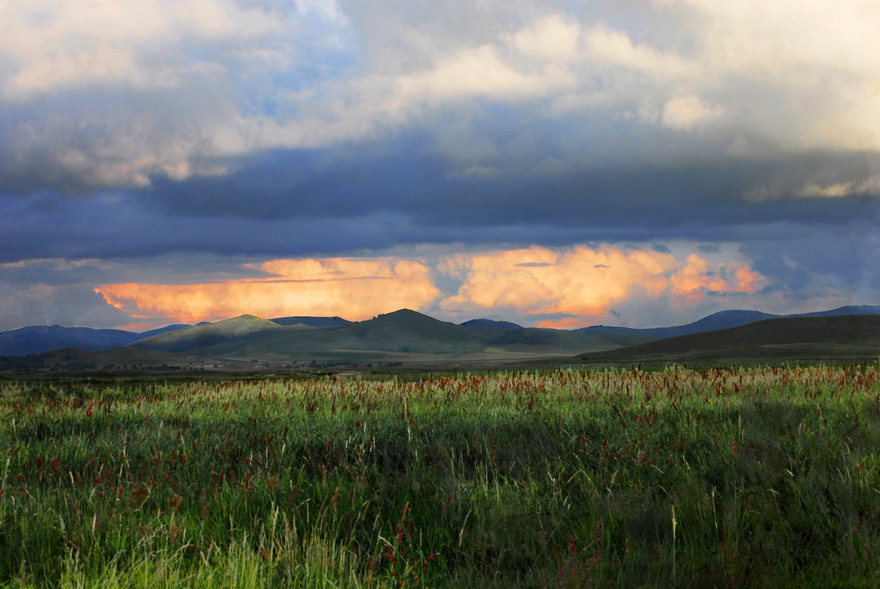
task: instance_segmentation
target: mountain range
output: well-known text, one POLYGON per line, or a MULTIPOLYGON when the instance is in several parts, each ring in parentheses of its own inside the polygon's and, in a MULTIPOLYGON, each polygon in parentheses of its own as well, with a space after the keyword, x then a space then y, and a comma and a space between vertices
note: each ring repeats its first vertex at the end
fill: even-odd
MULTIPOLYGON (((0 356, 21 356, 46 352, 68 348, 73 348, 91 351, 102 351, 131 344, 138 341, 169 332, 190 328, 211 325, 210 321, 194 325, 186 324, 175 324, 143 332, 135 332, 118 329, 100 329, 81 327, 43 326, 28 326, 0 333, 0 356)), ((281 326, 300 325, 321 328, 341 327, 353 323, 338 317, 317 317, 297 316, 274 318, 269 321, 281 326)))
POLYGON ((285 326, 249 315, 245 315, 205 326, 165 333, 134 342, 131 346, 168 352, 183 352, 203 357, 301 359, 319 357, 348 358, 384 357, 397 354, 448 355, 474 354, 497 348, 512 350, 543 348, 547 350, 596 350, 643 342, 653 338, 636 335, 600 334, 581 334, 568 331, 520 327, 513 323, 483 321, 477 324, 461 325, 441 321, 408 309, 403 309, 367 320, 338 327, 317 328, 300 323, 285 326))
POLYGON ((717 357, 734 356, 761 348, 763 354, 802 344, 816 349, 832 335, 842 341, 850 341, 844 333, 855 328, 840 321, 820 325, 817 321, 830 318, 860 316, 859 325, 870 326, 855 336, 858 353, 872 351, 875 342, 869 337, 873 319, 880 322, 880 306, 854 306, 795 316, 781 316, 752 311, 722 311, 683 326, 638 329, 612 326, 595 326, 574 330, 526 328, 512 322, 477 319, 456 325, 405 308, 361 322, 351 322, 338 317, 282 317, 269 320, 250 315, 191 326, 179 324, 141 333, 116 330, 35 326, 0 333, 0 370, 167 367, 212 369, 323 366, 390 364, 405 362, 424 364, 470 362, 499 363, 575 356, 593 361, 625 362, 626 358, 670 356, 696 357, 715 349, 717 357), (719 336, 725 330, 754 326, 774 325, 775 335, 757 328, 719 336), (811 329, 824 330, 825 336, 809 335, 811 329), (678 340, 710 333, 701 340, 678 340))
POLYGON ((29 326, 0 333, 0 356, 21 356, 29 354, 36 354, 66 348, 76 348, 91 351, 99 351, 127 345, 139 340, 163 333, 191 327, 185 324, 176 324, 153 330, 138 333, 117 329, 97 329, 81 327, 43 326, 29 326))

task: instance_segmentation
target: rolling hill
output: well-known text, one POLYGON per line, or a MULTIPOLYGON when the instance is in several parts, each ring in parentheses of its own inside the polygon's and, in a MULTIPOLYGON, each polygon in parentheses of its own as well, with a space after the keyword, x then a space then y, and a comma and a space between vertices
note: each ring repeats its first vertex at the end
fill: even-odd
POLYGON ((515 353, 518 357, 530 353, 540 356, 563 355, 578 350, 604 350, 653 339, 646 336, 581 334, 568 331, 534 328, 485 326, 468 328, 439 320, 411 310, 404 309, 331 331, 315 330, 266 339, 230 353, 230 357, 304 360, 310 358, 366 359, 401 358, 406 355, 454 355, 458 357, 471 355, 486 354, 501 358, 508 353, 515 353))
POLYGON ((461 327, 467 329, 478 335, 485 340, 489 340, 493 338, 501 336, 510 331, 523 329, 523 327, 515 323, 504 321, 499 321, 487 319, 475 319, 459 324, 461 327))
MULTIPOLYGON (((577 361, 602 364, 649 362, 666 363, 745 361, 759 362, 876 359, 880 352, 880 314, 850 315, 853 311, 880 312, 880 307, 844 307, 805 316, 776 317, 755 311, 729 311, 713 314, 689 325, 645 330, 597 326, 575 331, 523 327, 509 322, 478 319, 458 325, 405 309, 354 324, 338 317, 278 317, 279 323, 250 315, 193 326, 171 326, 150 337, 120 330, 90 330, 82 328, 43 328, 47 342, 60 334, 80 337, 81 349, 35 354, 2 358, 0 369, 17 370, 42 369, 100 369, 108 366, 153 369, 158 365, 210 369, 302 366, 316 359, 331 366, 337 363, 367 362, 454 363, 465 362, 498 363, 567 357, 578 352, 577 361), (683 332, 692 332, 657 340, 657 335, 683 332), (103 348, 88 350, 84 345, 97 345, 103 348), (716 329, 734 322, 735 327, 716 329)), ((13 341, 10 335, 41 334, 41 329, 29 328, 0 334, 0 341, 13 341)))
POLYGON ((324 329, 312 327, 299 323, 290 325, 259 330, 218 341, 207 346, 193 347, 187 352, 195 355, 205 357, 221 357, 235 354, 239 350, 266 341, 285 337, 294 334, 301 334, 314 331, 323 331, 324 329))
POLYGON ((307 326, 322 329, 331 329, 340 328, 352 324, 352 322, 337 316, 329 317, 301 316, 293 316, 289 317, 270 318, 272 322, 282 326, 289 326, 301 324, 307 326))
POLYGON ((247 346, 233 353, 234 357, 280 357, 305 358, 315 355, 327 357, 346 352, 380 352, 384 353, 457 354, 481 351, 484 345, 478 336, 452 323, 444 322, 408 309, 404 309, 333 330, 311 330, 292 334, 247 346))
POLYGON ((0 333, 0 356, 21 356, 68 348, 75 348, 91 351, 100 351, 122 346, 156 335, 189 327, 188 325, 177 324, 145 332, 139 333, 115 329, 97 329, 80 327, 44 326, 29 326, 0 333))
POLYGON ((755 311, 739 310, 729 310, 715 313, 688 324, 676 326, 647 328, 632 328, 600 325, 581 328, 574 330, 581 333, 600 334, 615 334, 646 335, 660 339, 735 327, 767 319, 777 318, 782 316, 755 311))
POLYGON ((494 320, 482 318, 467 321, 458 325, 467 329, 482 328, 491 328, 503 330, 522 329, 522 326, 512 322, 494 320))
MULTIPOLYGON (((53 326, 31 326, 0 333, 0 355, 18 356, 68 348, 75 348, 93 351, 105 350, 142 341, 163 333, 213 325, 207 321, 194 326, 178 324, 140 333, 116 329, 100 329, 53 326)), ((615 345, 629 345, 646 341, 623 338, 611 338, 607 336, 649 336, 655 338, 664 338, 729 328, 777 317, 814 317, 880 313, 879 306, 856 305, 812 313, 782 316, 753 311, 732 310, 715 313, 689 324, 669 327, 633 328, 598 325, 573 331, 591 336, 602 336, 599 340, 585 340, 582 346, 584 350, 593 349, 597 341, 615 345)), ((213 328, 205 332, 190 332, 181 339, 168 337, 150 341, 139 347, 165 349, 170 346, 181 351, 198 351, 200 355, 228 354, 248 345, 291 334, 287 332, 267 332, 274 326, 263 323, 261 328, 240 333, 224 328, 213 328), (212 331, 216 337, 207 337, 212 331)), ((524 328, 512 322, 487 319, 474 319, 458 325, 487 342, 500 338, 491 345, 559 345, 576 348, 578 340, 561 336, 556 337, 526 332, 516 335, 507 333, 524 328)), ((287 328, 299 326, 325 330, 340 329, 355 324, 339 317, 289 316, 269 320, 273 325, 287 328)))
POLYGON ((158 335, 134 342, 129 346, 137 348, 179 353, 188 352, 227 342, 236 338, 263 331, 281 329, 283 328, 274 322, 251 315, 245 315, 213 323, 204 324, 158 335))
MULTIPOLYGON (((175 324, 143 332, 138 332, 116 329, 99 329, 79 327, 45 326, 28 326, 0 333, 0 356, 21 356, 71 348, 93 351, 102 351, 139 342, 166 333, 193 328, 200 328, 215 324, 208 322, 202 322, 195 325, 183 324, 175 324)), ((333 330, 353 323, 339 317, 323 317, 298 316, 277 318, 270 321, 277 326, 298 326, 333 330)), ((218 342, 205 337, 200 343, 194 334, 218 333, 215 328, 207 331, 188 332, 182 338, 172 337, 159 338, 137 347, 155 349, 166 349, 174 341, 192 340, 192 345, 204 347, 218 342)), ((227 326, 218 330, 227 334, 219 339, 225 341, 229 335, 236 337, 242 334, 229 330, 227 326)), ((181 351, 191 349, 191 344, 180 344, 181 351)))
POLYGON ((864 305, 853 305, 851 306, 845 306, 829 310, 810 313, 787 315, 791 317, 824 317, 831 316, 854 315, 875 315, 880 314, 880 306, 864 305))
POLYGON ((577 332, 595 334, 619 334, 648 335, 660 339, 730 328, 774 318, 802 318, 851 315, 873 315, 880 314, 880 306, 858 305, 841 307, 829 310, 803 314, 778 315, 751 310, 730 310, 717 312, 691 323, 677 326, 645 328, 634 328, 599 325, 576 329, 577 332))
POLYGON ((583 355, 579 360, 591 363, 637 363, 740 362, 810 362, 851 360, 855 361, 876 360, 880 352, 880 315, 832 315, 826 316, 775 318, 727 329, 674 337, 617 349, 583 355))

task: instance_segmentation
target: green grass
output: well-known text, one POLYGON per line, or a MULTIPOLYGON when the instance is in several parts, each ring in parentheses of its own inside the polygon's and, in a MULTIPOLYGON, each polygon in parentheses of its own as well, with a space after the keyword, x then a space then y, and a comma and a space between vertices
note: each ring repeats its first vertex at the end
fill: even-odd
POLYGON ((334 379, 155 383, 98 388, 86 383, 13 382, 0 390, 0 586, 158 586, 295 587, 486 586, 576 587, 606 585, 643 587, 875 586, 880 578, 880 371, 822 367, 712 371, 507 373, 406 380, 334 379))

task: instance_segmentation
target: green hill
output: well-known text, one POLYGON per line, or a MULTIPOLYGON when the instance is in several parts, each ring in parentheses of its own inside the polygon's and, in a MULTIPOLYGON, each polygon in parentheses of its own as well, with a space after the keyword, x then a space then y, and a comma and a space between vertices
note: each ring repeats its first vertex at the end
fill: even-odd
POLYGON ((482 351, 484 344, 478 336, 455 324, 440 321, 408 309, 404 309, 372 319, 352 324, 336 330, 315 330, 292 334, 247 346, 231 355, 238 357, 281 356, 300 358, 329 351, 359 351, 427 354, 462 354, 482 351))
POLYGON ((302 316, 293 316, 287 317, 272 318, 271 321, 282 326, 290 326, 300 324, 315 328, 328 329, 333 329, 343 327, 352 323, 352 322, 336 316, 330 317, 302 316))
POLYGON ((340 333, 356 337, 368 345, 372 344, 383 346, 399 347, 400 342, 408 341, 413 342, 421 340, 445 347, 463 347, 476 349, 481 346, 480 338, 454 323, 441 321, 406 308, 392 313, 381 315, 374 319, 357 323, 340 330, 340 333))
POLYGON ((523 327, 517 324, 506 321, 499 321, 482 318, 470 320, 458 325, 478 335, 486 341, 505 334, 509 331, 521 330, 523 327))
MULTIPOLYGON (((651 340, 650 336, 638 336, 615 334, 582 334, 563 330, 520 328, 498 330, 493 328, 469 328, 438 320, 412 310, 404 309, 331 331, 319 330, 273 336, 229 352, 229 357, 242 358, 286 359, 305 360, 312 358, 361 360, 389 358, 401 359, 401 355, 452 355, 459 357, 474 354, 482 354, 502 361, 509 352, 512 358, 521 358, 531 354, 542 357, 567 354, 577 350, 603 350, 651 340)), ((223 346, 211 348, 217 353, 223 346)), ((229 344, 239 344, 240 340, 229 344)), ((209 350, 199 350, 200 354, 209 350)))
POLYGON ((220 357, 234 354, 239 350, 259 343, 286 337, 295 334, 299 335, 315 331, 322 331, 327 328, 318 328, 298 323, 290 325, 260 330, 220 341, 204 347, 194 349, 189 352, 202 357, 220 357))
POLYGON ((135 342, 130 347, 171 352, 190 352, 227 342, 243 336, 265 331, 282 329, 277 323, 251 315, 246 314, 237 317, 213 323, 204 324, 158 335, 135 342))
POLYGON ((669 338, 613 350, 582 355, 590 363, 615 363, 758 362, 766 363, 876 360, 880 352, 880 315, 851 315, 770 319, 728 329, 669 338))

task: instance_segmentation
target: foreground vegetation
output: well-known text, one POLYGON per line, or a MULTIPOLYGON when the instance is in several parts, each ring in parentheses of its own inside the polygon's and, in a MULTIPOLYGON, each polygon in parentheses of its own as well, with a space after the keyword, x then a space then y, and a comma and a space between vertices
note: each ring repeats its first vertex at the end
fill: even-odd
POLYGON ((876 585, 880 579, 880 371, 872 367, 853 369, 820 367, 780 369, 522 373, 397 380, 321 379, 124 385, 108 387, 20 382, 0 388, 0 585, 73 586, 418 586, 831 586, 876 585))

